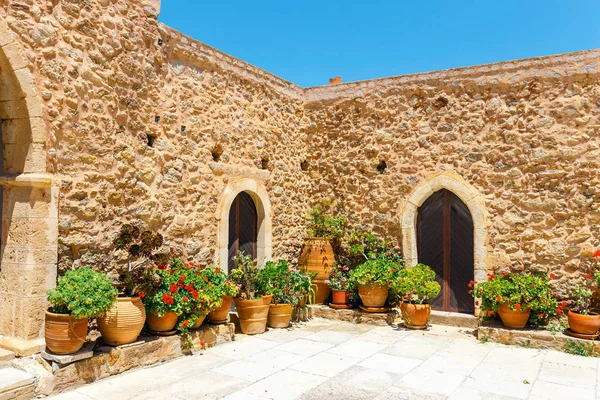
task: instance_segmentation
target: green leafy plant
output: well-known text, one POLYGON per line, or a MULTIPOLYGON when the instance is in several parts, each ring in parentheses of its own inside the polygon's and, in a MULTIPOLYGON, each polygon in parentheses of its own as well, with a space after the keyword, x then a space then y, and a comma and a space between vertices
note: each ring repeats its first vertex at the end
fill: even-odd
POLYGON ((273 295, 272 304, 290 304, 296 306, 308 295, 312 292, 311 283, 311 277, 308 273, 295 268, 291 268, 286 260, 281 260, 277 262, 267 262, 259 274, 260 287, 265 288, 265 292, 273 295))
POLYGON ((370 259, 379 258, 386 258, 402 266, 405 264, 398 250, 394 249, 390 242, 386 239, 381 238, 370 232, 361 230, 354 230, 349 234, 347 239, 348 253, 348 260, 347 264, 352 268, 370 259))
POLYGON ((236 284, 240 291, 238 296, 243 299, 257 299, 268 293, 269 288, 265 286, 269 283, 260 277, 260 269, 252 258, 239 250, 237 256, 234 257, 235 269, 230 274, 231 280, 236 284))
POLYGON ((360 265, 350 272, 350 280, 353 284, 360 285, 367 285, 371 286, 378 285, 386 285, 390 286, 399 277, 399 272, 402 268, 401 266, 390 259, 385 257, 378 257, 367 261, 360 265))
MULTIPOLYGON (((487 282, 479 283, 473 280, 469 284, 469 292, 474 298, 481 299, 481 308, 489 315, 494 315, 504 303, 508 303, 509 310, 522 310, 531 309, 529 322, 536 326, 543 326, 547 324, 550 318, 562 313, 563 309, 553 295, 549 285, 549 280, 547 274, 535 274, 523 272, 524 267, 520 266, 497 273, 489 273, 487 282)), ((479 299, 475 304, 479 305, 479 299)))
POLYGON ((395 289, 405 302, 421 304, 426 304, 432 299, 438 296, 441 289, 440 285, 436 280, 436 273, 428 266, 420 263, 410 268, 402 269, 394 284, 395 289))
POLYGON ((571 311, 584 315, 588 315, 590 310, 591 301, 592 293, 591 289, 586 288, 578 285, 572 293, 572 298, 571 311))
POLYGON ((355 286, 354 282, 350 278, 350 268, 347 266, 334 263, 329 274, 328 278, 325 282, 331 289, 336 290, 343 290, 348 292, 352 292, 355 290, 355 286))
POLYGON ((335 243, 343 237, 346 232, 347 222, 348 222, 346 217, 341 215, 332 216, 330 213, 333 207, 332 202, 327 200, 321 200, 317 205, 313 207, 309 213, 308 218, 309 225, 308 230, 308 236, 313 237, 332 239, 335 243))
POLYGON ((47 292, 48 300, 51 306, 52 312, 60 314, 69 314, 75 318, 92 318, 101 315, 110 310, 118 295, 118 291, 104 274, 94 271, 90 268, 81 268, 81 269, 69 271, 63 276, 59 278, 56 288, 47 292))
POLYGON ((566 340, 564 351, 567 353, 587 357, 593 355, 594 351, 592 345, 588 346, 576 341, 572 340, 566 340))

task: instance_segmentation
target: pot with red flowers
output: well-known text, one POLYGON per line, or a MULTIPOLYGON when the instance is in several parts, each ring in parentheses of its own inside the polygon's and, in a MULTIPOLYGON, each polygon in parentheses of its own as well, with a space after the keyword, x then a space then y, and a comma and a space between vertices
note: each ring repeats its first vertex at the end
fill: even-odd
POLYGON ((568 318, 569 328, 573 333, 583 335, 590 335, 592 339, 597 335, 600 329, 600 315, 591 310, 591 305, 593 290, 600 285, 600 271, 598 271, 598 261, 600 257, 600 250, 594 253, 593 258, 594 262, 591 264, 583 264, 589 267, 590 272, 586 272, 581 275, 580 283, 572 293, 572 298, 568 303, 570 306, 567 316, 568 318))
POLYGON ((335 263, 334 264, 328 278, 325 282, 330 288, 332 293, 332 299, 331 304, 333 304, 333 309, 336 306, 342 307, 347 306, 350 300, 350 294, 354 293, 355 287, 350 278, 350 269, 348 266, 335 263))
POLYGON ((555 316, 562 312, 562 308, 554 297, 550 289, 548 275, 525 272, 523 266, 518 266, 487 275, 489 279, 485 282, 470 281, 469 286, 469 292, 476 300, 475 304, 480 307, 483 316, 493 316, 497 313, 500 317, 504 326, 517 329, 522 329, 529 323, 535 326, 545 326, 551 317, 555 316))

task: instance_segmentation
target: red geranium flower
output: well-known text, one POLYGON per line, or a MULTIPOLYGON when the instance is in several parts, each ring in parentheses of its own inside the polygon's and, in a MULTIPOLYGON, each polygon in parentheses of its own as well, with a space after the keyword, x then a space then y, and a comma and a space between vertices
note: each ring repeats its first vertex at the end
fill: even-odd
POLYGON ((174 301, 171 295, 172 294, 166 293, 162 296, 162 300, 165 304, 172 305, 174 304, 174 301))
POLYGON ((563 307, 566 307, 568 304, 568 302, 563 300, 561 303, 563 307))
POLYGON ((221 271, 220 269, 216 269, 215 271, 218 275, 219 273, 220 275, 221 271))
POLYGON ((479 302, 477 301, 475 301, 475 306, 478 306, 479 304, 479 302))
POLYGON ((173 294, 177 293, 178 289, 177 285, 173 284, 171 284, 169 289, 172 294, 173 292, 173 294))
POLYGON ((515 306, 514 306, 516 310, 520 310, 521 309, 521 305, 519 304, 515 304, 515 306))
POLYGON ((186 279, 186 275, 182 274, 180 277, 180 280, 185 280, 186 279))
POLYGON ((185 296, 182 298, 183 302, 188 302, 189 300, 187 296, 185 296))
POLYGON ((395 273, 398 271, 396 269, 392 269, 392 272, 395 273))
POLYGON ((494 279, 495 275, 496 274, 493 273, 489 274, 489 279, 491 279, 489 280, 494 279))
POLYGON ((194 290, 191 293, 192 297, 195 299, 197 299, 199 296, 198 292, 194 290))
POLYGON ((539 319, 542 319, 543 318, 545 314, 544 313, 540 313, 538 316, 539 319))
POLYGON ((593 257, 600 257, 600 250, 597 250, 593 255, 593 257))
POLYGON ((519 270, 522 271, 524 270, 524 266, 520 266, 519 270))
POLYGON ((591 274, 587 273, 585 273, 584 276, 585 278, 590 279, 592 277, 591 274))
POLYGON ((174 274, 174 270, 172 268, 169 272, 170 275, 173 275, 174 274))
POLYGON ((502 297, 498 295, 497 298, 497 302, 500 302, 502 299, 502 297))
POLYGON ((470 295, 474 292, 471 290, 469 290, 468 293, 470 295))
POLYGON ((561 314, 563 312, 563 308, 560 306, 558 306, 556 310, 557 314, 561 314))
POLYGON ((167 265, 159 265, 158 268, 160 270, 165 270, 167 269, 167 265))
POLYGON ((189 320, 186 320, 182 322, 181 327, 184 328, 188 326, 189 324, 189 320))
POLYGON ((557 276, 553 273, 550 273, 549 277, 551 278, 549 279, 555 279, 556 277, 557 276))
POLYGON ((140 299, 143 299, 145 297, 145 293, 143 292, 142 291, 139 295, 140 299))
POLYGON ((502 275, 505 276, 507 275, 507 271, 502 271, 502 275))

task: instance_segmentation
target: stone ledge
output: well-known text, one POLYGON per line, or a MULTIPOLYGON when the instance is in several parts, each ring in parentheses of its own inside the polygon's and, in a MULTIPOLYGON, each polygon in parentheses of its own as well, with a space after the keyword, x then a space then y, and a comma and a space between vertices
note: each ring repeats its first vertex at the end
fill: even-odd
POLYGON ((321 318, 344 321, 356 323, 366 323, 383 326, 396 324, 397 322, 401 321, 399 310, 393 309, 385 313, 368 313, 358 309, 343 309, 337 310, 325 305, 309 305, 308 310, 309 318, 321 318))
POLYGON ((448 312, 432 310, 429 322, 430 324, 437 325, 451 326, 463 328, 476 329, 479 327, 480 323, 478 318, 473 315, 453 312, 448 312))
POLYGON ((580 339, 560 333, 554 335, 548 331, 531 328, 517 329, 509 329, 496 322, 490 322, 479 327, 477 336, 479 340, 486 340, 508 345, 518 345, 524 347, 530 347, 542 349, 552 349, 561 351, 565 351, 567 342, 574 342, 583 346, 589 351, 591 355, 600 356, 600 342, 596 341, 580 339))
POLYGON ((24 174, 12 175, 0 175, 0 185, 5 186, 32 187, 48 188, 52 186, 53 178, 52 174, 42 173, 22 173, 24 174))
MULTIPOLYGON (((150 366, 154 364, 171 360, 191 353, 191 350, 181 349, 184 339, 179 335, 165 337, 139 337, 139 344, 128 346, 113 347, 105 346, 99 340, 91 358, 75 361, 67 365, 55 365, 54 370, 41 356, 36 356, 35 362, 38 375, 36 394, 44 396, 54 395, 69 390, 137 368, 150 366)), ((222 325, 205 325, 195 331, 190 331, 190 337, 195 349, 212 346, 235 340, 234 325, 229 323, 222 325)))
POLYGON ((45 347, 45 341, 43 338, 27 340, 6 336, 0 336, 0 348, 6 349, 15 353, 15 355, 19 357, 23 357, 33 355, 41 352, 45 347))

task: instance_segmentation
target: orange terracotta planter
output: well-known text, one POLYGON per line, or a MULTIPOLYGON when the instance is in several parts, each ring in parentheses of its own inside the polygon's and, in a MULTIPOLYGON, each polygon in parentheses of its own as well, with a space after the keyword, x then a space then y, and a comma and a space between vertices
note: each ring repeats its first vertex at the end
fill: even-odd
POLYGON ((576 333, 587 335, 595 335, 600 329, 600 315, 594 312, 590 312, 586 315, 573 312, 574 311, 569 311, 567 315, 568 319, 569 326, 571 330, 576 333))
POLYGON ((299 266, 309 272, 318 273, 312 282, 315 286, 315 304, 319 304, 323 303, 329 298, 330 292, 330 288, 324 282, 329 276, 335 257, 334 251, 330 240, 323 238, 306 238, 304 244, 299 260, 299 266))
POLYGON ((375 308, 379 308, 384 307, 386 300, 387 300, 389 287, 386 285, 376 285, 372 286, 368 285, 359 285, 358 288, 359 295, 365 307, 375 308))
POLYGON ((59 355, 71 354, 76 352, 81 349, 86 339, 88 328, 88 318, 76 319, 67 314, 57 314, 45 311, 45 340, 47 348, 53 353, 59 355))
POLYGON ((263 333, 266 331, 267 320, 270 307, 270 303, 272 296, 266 296, 262 298, 251 300, 245 300, 238 298, 234 298, 234 300, 242 333, 251 335, 263 333))
POLYGON ((207 317, 210 324, 223 324, 227 323, 232 303, 233 298, 230 296, 223 296, 222 305, 210 312, 207 317))
POLYGON ((508 302, 504 302, 500 307, 498 311, 503 324, 506 327, 516 329, 521 329, 525 327, 530 316, 531 311, 530 308, 523 310, 510 310, 508 302))
POLYGON ((156 316, 152 313, 148 314, 146 321, 150 330, 157 332, 166 332, 173 331, 178 321, 178 315, 174 312, 168 312, 160 317, 156 316))
POLYGON ((431 312, 431 308, 430 304, 417 304, 402 302, 400 307, 401 311, 402 318, 405 326, 415 329, 425 329, 427 325, 431 312))
POLYGON ((268 318, 268 326, 272 328, 288 328, 290 324, 292 316, 293 309, 291 304, 271 304, 269 309, 268 318))
POLYGON ((119 297, 111 309, 103 316, 97 318, 98 328, 102 335, 104 343, 110 345, 115 346, 127 344, 135 342, 144 326, 146 315, 145 309, 139 297, 119 297))
POLYGON ((349 295, 347 291, 343 290, 332 290, 332 303, 335 304, 340 305, 344 305, 348 304, 349 300, 349 295))
POLYGON ((204 315, 198 318, 198 319, 192 327, 191 329, 199 329, 202 325, 202 324, 206 318, 206 315, 204 315))

